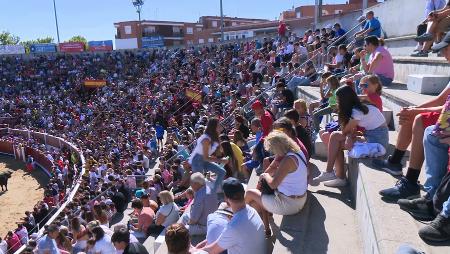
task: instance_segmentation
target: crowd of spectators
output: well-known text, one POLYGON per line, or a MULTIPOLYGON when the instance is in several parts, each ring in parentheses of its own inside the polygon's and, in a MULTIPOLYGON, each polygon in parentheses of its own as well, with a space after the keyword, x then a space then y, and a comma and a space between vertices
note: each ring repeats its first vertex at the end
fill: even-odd
MULTIPOLYGON (((77 145, 85 158, 86 175, 81 176, 79 191, 54 222, 46 227, 44 236, 33 236, 27 243, 25 253, 147 253, 142 244, 147 237, 156 235, 165 230, 165 238, 170 253, 263 253, 265 249, 265 238, 272 236, 269 220, 271 214, 290 215, 301 211, 307 199, 307 185, 323 183, 331 188, 347 185, 343 150, 351 150, 358 144, 377 144, 385 148, 388 143, 388 128, 382 112, 381 90, 392 83, 394 74, 392 58, 380 38, 382 25, 370 11, 365 24, 353 39, 339 24, 314 31, 307 31, 303 37, 283 34, 278 38, 174 50, 165 49, 69 55, 45 55, 22 59, 18 57, 1 57, 0 72, 4 78, 0 80, 0 116, 16 118, 15 127, 49 133, 63 138, 77 145), (309 160, 314 153, 313 144, 319 135, 328 147, 327 168, 312 180, 309 160), (297 87, 303 85, 319 86, 322 99, 309 104, 297 97, 297 87), (83 85, 86 79, 107 80, 106 86, 91 90, 83 85), (246 184, 254 170, 259 174, 258 189, 246 189, 242 183, 246 184), (130 202, 133 212, 128 224, 119 223, 130 202), (323 125, 322 117, 336 113, 338 121, 323 125), (205 240, 193 247, 190 240, 201 235, 205 240), (151 169, 155 162, 159 163, 153 173, 151 169), (362 39, 364 47, 357 46, 362 39)), ((18 228, 11 238, 25 242, 22 231, 18 228)), ((19 246, 10 240, 9 253, 19 246)))

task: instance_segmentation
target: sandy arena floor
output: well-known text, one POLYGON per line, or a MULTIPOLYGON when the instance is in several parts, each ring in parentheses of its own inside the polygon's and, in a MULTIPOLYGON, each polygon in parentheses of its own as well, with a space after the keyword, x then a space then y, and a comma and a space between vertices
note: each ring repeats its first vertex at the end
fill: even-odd
POLYGON ((0 187, 0 236, 5 236, 8 230, 12 230, 17 227, 16 223, 24 216, 24 212, 28 210, 31 212, 35 204, 43 198, 43 187, 48 183, 48 176, 40 170, 36 169, 30 174, 26 173, 25 167, 24 163, 16 160, 12 157, 0 155, 0 172, 7 170, 14 171, 8 182, 8 191, 2 192, 0 187))

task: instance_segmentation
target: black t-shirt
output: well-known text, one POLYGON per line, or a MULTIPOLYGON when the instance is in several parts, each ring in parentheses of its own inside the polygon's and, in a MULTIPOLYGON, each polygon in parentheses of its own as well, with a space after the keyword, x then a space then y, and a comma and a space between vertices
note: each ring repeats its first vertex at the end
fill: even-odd
POLYGON ((249 136, 250 134, 250 131, 248 127, 243 124, 242 123, 239 127, 239 131, 241 131, 243 135, 243 136, 246 140, 249 136))
POLYGON ((348 52, 343 56, 342 67, 340 68, 345 69, 347 69, 349 65, 350 63, 351 65, 352 55, 348 52))
POLYGON ((116 192, 111 198, 111 200, 114 204, 118 212, 121 213, 126 210, 128 204, 126 198, 124 194, 120 192, 116 192))
POLYGON ((312 152, 312 144, 310 135, 308 133, 304 127, 300 125, 299 125, 295 127, 295 128, 297 136, 298 139, 302 142, 305 147, 307 151, 309 156, 311 156, 312 152))
POLYGON ((135 243, 130 243, 124 250, 123 254, 149 254, 145 247, 140 243, 138 242, 133 242, 135 243))

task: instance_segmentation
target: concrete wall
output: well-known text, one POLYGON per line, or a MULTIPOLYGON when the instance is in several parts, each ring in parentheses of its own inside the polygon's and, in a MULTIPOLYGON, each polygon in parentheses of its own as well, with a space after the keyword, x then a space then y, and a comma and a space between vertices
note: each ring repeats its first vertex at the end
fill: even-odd
POLYGON ((381 4, 366 9, 374 11, 376 17, 380 20, 383 29, 386 33, 388 38, 410 35, 415 34, 417 29, 417 25, 425 19, 424 15, 425 11, 425 0, 388 0, 381 4))
MULTIPOLYGON (((330 19, 320 22, 319 22, 317 27, 320 28, 324 27, 328 25, 333 25, 336 23, 340 23, 343 29, 347 31, 348 31, 358 24, 357 19, 362 15, 362 11, 353 11, 355 12, 348 13, 341 16, 335 17, 337 18, 330 19)), ((361 29, 358 28, 351 32, 352 35, 361 29)))

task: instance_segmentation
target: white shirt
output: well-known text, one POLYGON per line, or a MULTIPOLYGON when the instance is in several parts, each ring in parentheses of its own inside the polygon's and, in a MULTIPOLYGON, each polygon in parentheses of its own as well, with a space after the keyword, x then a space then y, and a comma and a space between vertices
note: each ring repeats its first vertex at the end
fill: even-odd
POLYGON ((0 254, 7 254, 8 246, 7 247, 7 242, 4 240, 3 239, 0 243, 0 254))
POLYGON ((96 242, 93 248, 93 250, 95 253, 108 254, 115 254, 116 252, 116 250, 114 246, 111 241, 111 237, 109 235, 105 235, 103 238, 96 242))
POLYGON ((352 114, 351 116, 353 119, 358 121, 358 126, 365 128, 367 130, 373 130, 385 124, 385 120, 384 116, 380 110, 374 106, 372 105, 367 105, 369 112, 366 114, 356 109, 352 109, 352 114))
POLYGON ((307 183, 307 166, 302 160, 306 161, 305 155, 301 152, 298 154, 292 153, 288 153, 287 156, 292 156, 296 158, 297 164, 297 169, 293 172, 289 173, 281 182, 278 187, 278 191, 287 196, 300 196, 306 193, 308 184, 307 183), (301 155, 302 159, 298 157, 301 155))
MULTIPOLYGON (((208 139, 211 141, 211 138, 206 134, 202 134, 198 139, 195 147, 191 154, 190 158, 189 159, 189 163, 192 164, 192 160, 194 156, 198 154, 203 155, 203 143, 202 145, 203 140, 208 139)), ((215 151, 219 145, 217 142, 215 142, 210 145, 209 154, 210 155, 212 155, 215 151)))
POLYGON ((156 218, 161 214, 165 216, 166 216, 164 223, 163 222, 162 226, 167 227, 178 221, 179 217, 179 210, 178 206, 174 203, 173 202, 162 206, 161 206, 156 215, 156 218))

